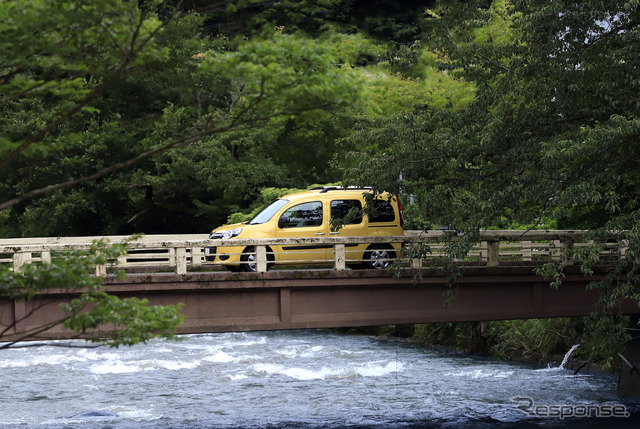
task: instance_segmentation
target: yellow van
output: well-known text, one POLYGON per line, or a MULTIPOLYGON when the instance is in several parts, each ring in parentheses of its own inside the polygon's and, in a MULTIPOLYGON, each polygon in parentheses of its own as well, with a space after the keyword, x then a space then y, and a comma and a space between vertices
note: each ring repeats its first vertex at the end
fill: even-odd
MULTIPOLYGON (((403 236, 403 225, 402 208, 398 197, 387 194, 378 195, 374 201, 374 210, 371 216, 364 214, 350 220, 337 231, 331 230, 331 218, 342 218, 353 209, 360 210, 365 206, 365 194, 373 192, 365 188, 346 188, 332 186, 311 188, 307 191, 283 196, 266 207, 248 222, 221 227, 213 230, 208 238, 229 240, 229 246, 205 248, 205 261, 224 265, 230 271, 256 271, 254 247, 233 246, 233 239, 331 237, 403 236)), ((274 264, 325 263, 333 261, 333 244, 303 244, 272 246, 267 247, 268 269, 274 264)), ((387 267, 400 251, 401 243, 354 244, 345 246, 347 265, 352 268, 363 268, 382 269, 387 267)))

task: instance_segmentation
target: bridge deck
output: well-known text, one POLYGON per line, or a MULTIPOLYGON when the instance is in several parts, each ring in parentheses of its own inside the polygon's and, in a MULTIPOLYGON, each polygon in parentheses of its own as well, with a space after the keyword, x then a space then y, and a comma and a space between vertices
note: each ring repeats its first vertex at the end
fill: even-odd
MULTIPOLYGON (((399 275, 391 271, 335 271, 331 270, 275 271, 259 273, 198 272, 183 274, 133 274, 123 281, 110 277, 105 278, 106 290, 119 296, 147 298, 152 304, 171 304, 184 303, 183 312, 187 317, 179 332, 186 333, 364 326, 395 324, 559 317, 589 315, 594 309, 598 293, 585 291, 585 286, 599 276, 585 277, 575 268, 568 266, 563 284, 557 291, 549 287, 549 282, 535 275, 531 266, 521 265, 496 267, 478 266, 462 267, 463 275, 449 288, 444 272, 431 270, 405 270, 399 275)), ((0 298, 0 323, 6 327, 39 305, 44 308, 16 325, 16 332, 42 325, 63 314, 56 304, 73 297, 62 291, 50 291, 30 301, 19 303, 0 298)), ((43 338, 64 338, 69 334, 57 329, 44 334, 43 338)), ((634 303, 627 303, 615 312, 632 313, 639 311, 634 303)))

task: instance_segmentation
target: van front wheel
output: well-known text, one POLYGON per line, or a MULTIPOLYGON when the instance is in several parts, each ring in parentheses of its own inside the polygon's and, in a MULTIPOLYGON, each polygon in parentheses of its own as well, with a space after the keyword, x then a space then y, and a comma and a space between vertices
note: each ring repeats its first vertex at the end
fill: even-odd
MULTIPOLYGON (((256 272, 257 266, 256 259, 256 255, 254 247, 245 248, 241 257, 240 270, 244 272, 256 272)), ((271 249, 268 247, 266 248, 267 256, 267 272, 274 264, 274 256, 271 249)))
POLYGON ((388 267, 396 257, 395 252, 391 246, 385 245, 371 245, 365 253, 363 259, 363 264, 364 268, 371 269, 384 269, 388 267))

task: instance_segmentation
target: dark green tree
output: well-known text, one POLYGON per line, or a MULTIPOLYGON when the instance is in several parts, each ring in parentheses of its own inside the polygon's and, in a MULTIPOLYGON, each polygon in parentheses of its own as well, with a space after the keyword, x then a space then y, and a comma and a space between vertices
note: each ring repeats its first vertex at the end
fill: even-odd
MULTIPOLYGON (((219 190, 233 183, 235 178, 250 171, 248 164, 264 164, 264 177, 250 178, 251 184, 241 194, 282 177, 281 169, 269 170, 270 161, 263 163, 260 154, 269 151, 253 130, 273 128, 280 120, 304 123, 326 109, 355 104, 360 85, 353 70, 336 68, 330 39, 318 40, 270 32, 249 40, 210 39, 199 35, 200 19, 194 15, 180 15, 165 8, 160 2, 146 2, 144 10, 128 2, 113 4, 96 0, 95 4, 31 3, 22 14, 11 1, 2 4, 9 19, 0 29, 4 43, 0 90, 4 99, 0 137, 0 209, 7 209, 0 216, 3 236, 79 235, 124 232, 180 232, 202 230, 192 224, 201 204, 218 204, 219 190), (209 193, 200 177, 178 170, 188 162, 179 160, 201 150, 200 159, 223 153, 229 147, 231 163, 224 163, 229 157, 207 159, 211 177, 219 177, 216 187, 209 193), (36 32, 29 20, 35 16, 53 16, 40 21, 36 32), (194 195, 184 192, 193 182, 200 191, 194 195), (173 149, 172 155, 158 155, 173 149), (176 148, 186 148, 183 156, 176 148), (175 177, 165 177, 169 170, 175 177)), ((278 138, 276 131, 267 140, 273 142, 278 138)))
POLYGON ((275 26, 291 33, 301 31, 314 36, 319 36, 331 29, 350 34, 361 32, 376 39, 398 43, 411 43, 422 36, 422 19, 427 7, 432 7, 436 0, 415 0, 400 2, 385 0, 368 1, 364 0, 313 0, 269 2, 239 0, 226 3, 228 7, 209 12, 208 20, 212 23, 216 22, 226 24, 211 30, 225 32, 225 27, 241 32, 249 33, 275 26))
MULTIPOLYGON (((590 238, 625 251, 607 280, 601 283, 611 297, 638 297, 636 290, 640 242, 640 169, 640 109, 636 95, 640 87, 640 12, 636 1, 601 1, 585 2, 567 1, 441 2, 433 12, 430 46, 438 54, 441 69, 475 84, 475 100, 465 108, 455 112, 427 106, 379 122, 378 128, 363 129, 353 137, 358 142, 377 141, 383 151, 359 159, 363 160, 352 173, 361 183, 374 184, 378 188, 411 194, 424 225, 455 225, 468 245, 475 241, 479 228, 540 225, 542 219, 556 219, 559 227, 591 229, 590 238), (618 284, 615 278, 627 278, 618 284)), ((598 244, 571 254, 587 274, 599 261, 598 244)))

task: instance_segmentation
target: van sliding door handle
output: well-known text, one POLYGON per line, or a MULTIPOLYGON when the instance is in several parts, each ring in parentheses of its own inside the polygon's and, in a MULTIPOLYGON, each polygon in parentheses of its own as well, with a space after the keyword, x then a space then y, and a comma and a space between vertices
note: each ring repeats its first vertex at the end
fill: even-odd
POLYGON ((317 236, 321 235, 325 235, 325 233, 319 232, 314 234, 317 236))
POLYGON ((340 234, 340 232, 330 232, 330 235, 335 235, 340 234))

